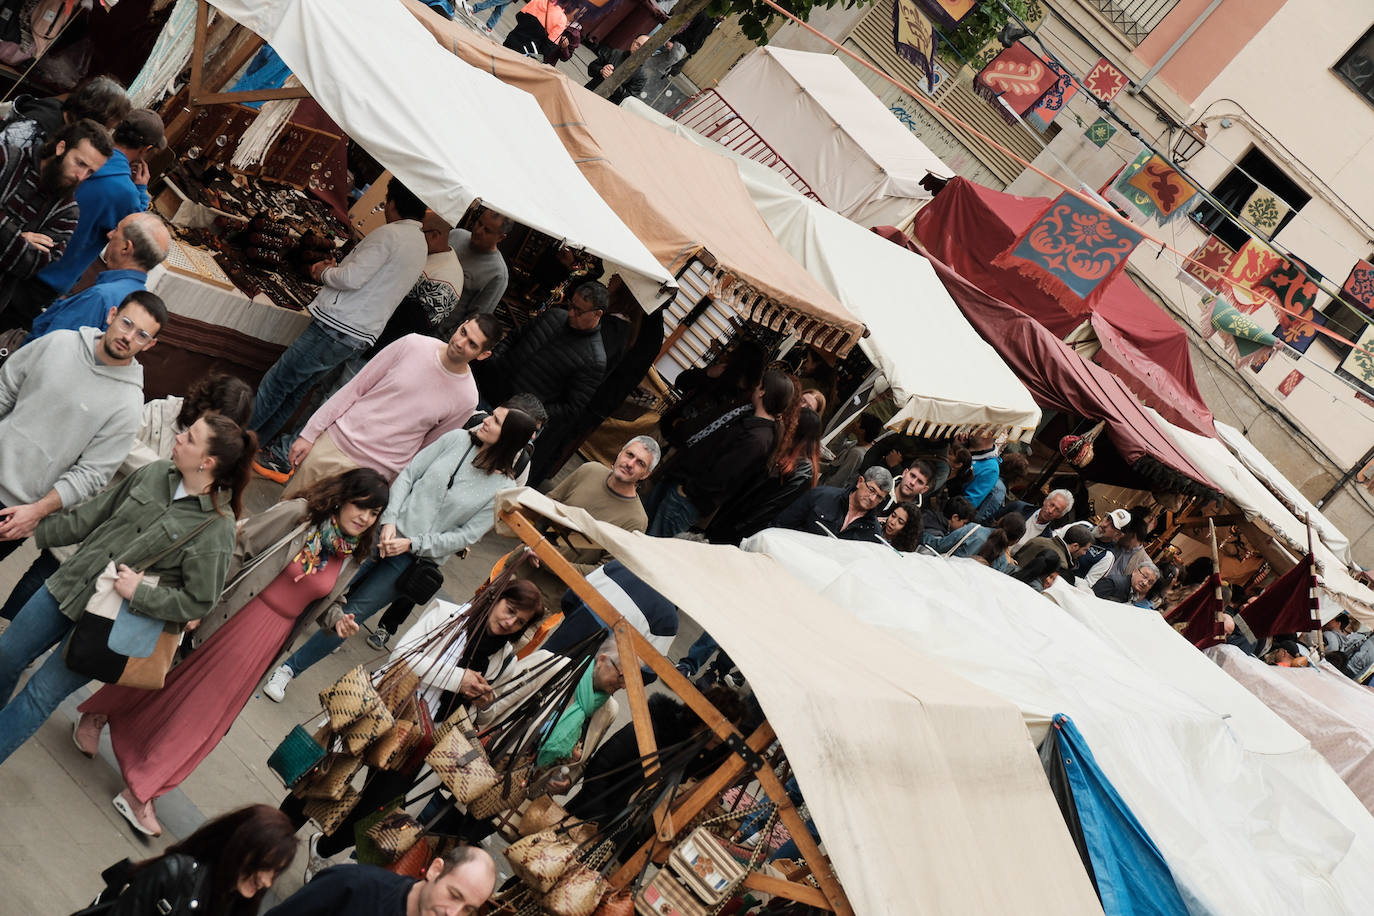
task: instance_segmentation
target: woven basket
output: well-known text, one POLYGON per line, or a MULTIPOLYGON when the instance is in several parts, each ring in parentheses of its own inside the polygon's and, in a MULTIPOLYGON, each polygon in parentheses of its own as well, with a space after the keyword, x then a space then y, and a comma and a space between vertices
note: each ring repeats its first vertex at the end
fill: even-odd
POLYGON ((307 801, 304 807, 304 815, 315 823, 324 834, 332 834, 357 805, 360 797, 359 793, 349 786, 340 799, 319 799, 307 801))
POLYGON ((562 875, 552 889, 541 898, 542 907, 554 916, 593 916, 607 889, 607 883, 598 871, 580 862, 574 862, 562 875))
POLYGON ((578 844, 569 838, 550 829, 521 839, 509 846, 505 851, 505 856, 515 874, 529 887, 539 893, 545 894, 551 891, 560 878, 575 862, 578 844))
POLYGON ((301 782, 297 795, 307 800, 338 799, 342 798, 362 764, 361 758, 345 754, 332 754, 315 775, 301 782))
POLYGON ((267 760, 268 768, 279 777, 287 788, 294 786, 313 771, 324 759, 326 752, 324 746, 319 742, 301 725, 296 725, 283 739, 267 760))
POLYGON ((319 694, 320 703, 329 716, 331 728, 336 732, 341 732, 356 719, 371 709, 381 701, 372 685, 367 670, 362 666, 357 666, 319 694))
POLYGON ((367 831, 367 835, 386 861, 393 862, 399 859, 419 841, 423 833, 423 828, 415 818, 403 811, 396 811, 385 816, 367 831))
POLYGON ((339 735, 350 754, 361 755, 371 743, 381 737, 394 725, 395 721, 389 710, 379 702, 358 717, 339 735))
POLYGON ((407 661, 401 660, 391 664, 383 670, 375 688, 383 704, 395 715, 399 718, 413 700, 421 679, 407 661))
POLYGON ((412 749, 417 746, 422 737, 421 726, 416 722, 400 719, 395 721, 391 728, 377 739, 367 748, 364 758, 370 766, 383 770, 394 770, 406 762, 412 749))
POLYGON ((500 778, 487 759, 481 745, 469 742, 459 729, 454 728, 449 730, 426 757, 426 761, 453 795, 457 801, 466 805, 498 786, 500 778))

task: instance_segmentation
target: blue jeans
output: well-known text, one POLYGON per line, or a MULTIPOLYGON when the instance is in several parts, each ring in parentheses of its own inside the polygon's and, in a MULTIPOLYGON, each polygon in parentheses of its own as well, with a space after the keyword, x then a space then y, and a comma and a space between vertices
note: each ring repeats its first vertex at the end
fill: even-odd
MULTIPOLYGON (((361 624, 400 596, 395 587, 397 579, 415 560, 414 554, 379 559, 375 554, 365 562, 349 585, 344 613, 354 614, 355 622, 361 624)), ((317 630, 312 637, 284 662, 297 677, 334 650, 344 642, 331 630, 317 630)))
POLYGON ((0 611, 0 619, 12 620, 50 576, 59 569, 60 565, 55 556, 48 550, 43 550, 26 571, 14 588, 0 611))
POLYGON ((326 330, 313 320, 268 371, 259 385, 249 426, 256 432, 261 443, 269 443, 290 418, 310 388, 343 363, 367 347, 362 341, 350 342, 342 336, 326 330))
POLYGON ((515 0, 480 0, 482 1, 472 6, 473 13, 484 11, 488 9, 493 10, 486 23, 486 27, 490 30, 494 29, 504 12, 504 8, 515 0))
POLYGON ((260 441, 259 445, 286 466, 290 448, 316 411, 358 373, 367 363, 360 350, 359 351, 324 376, 314 387, 309 400, 296 422, 288 429, 283 429, 271 443, 260 441))
POLYGON ((43 653, 65 639, 74 626, 74 622, 63 615, 56 600, 44 585, 39 588, 0 637, 0 697, 8 701, 0 710, 0 764, 5 760, 37 731, 66 697, 90 681, 90 677, 70 671, 65 665, 60 651, 54 653, 38 668, 17 697, 10 699, 23 671, 43 653))
POLYGON ((688 530, 700 514, 687 497, 681 494, 675 482, 666 481, 659 485, 666 488, 654 514, 647 533, 651 536, 660 537, 673 537, 688 530))
POLYGON ((700 671, 713 654, 719 647, 718 643, 704 630, 689 649, 687 654, 678 662, 679 666, 684 663, 689 665, 693 675, 700 671))

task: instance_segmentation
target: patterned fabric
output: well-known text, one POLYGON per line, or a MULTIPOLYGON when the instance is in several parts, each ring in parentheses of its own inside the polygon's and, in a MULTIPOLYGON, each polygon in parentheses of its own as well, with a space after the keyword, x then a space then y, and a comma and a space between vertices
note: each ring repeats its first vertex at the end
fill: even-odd
POLYGON ((1366 326, 1356 342, 1356 346, 1345 357, 1337 368, 1337 374, 1353 381, 1366 392, 1374 394, 1374 326, 1366 326))
POLYGON ((1253 313, 1271 298, 1268 294, 1254 292, 1255 287, 1278 267, 1283 259, 1261 241, 1251 238, 1236 254, 1225 274, 1226 278, 1232 282, 1228 294, 1240 310, 1253 313))
POLYGON ((1018 115, 1023 117, 1052 86, 1059 82, 1059 76, 1027 47, 1018 43, 1006 49, 979 72, 975 80, 975 90, 1001 110, 999 99, 1018 115))
POLYGON ((1197 194, 1197 189, 1189 182, 1164 158, 1156 154, 1151 156, 1145 164, 1128 179, 1128 185, 1148 196, 1154 208, 1156 217, 1162 226, 1185 211, 1197 194))
POLYGON ((1042 97, 1032 110, 1027 114, 1026 119, 1040 130, 1045 130, 1077 92, 1078 88, 1070 73, 1053 60, 1044 60, 1045 65, 1058 75, 1058 80, 1042 97))
POLYGON ((1129 82, 1122 72, 1103 57, 1096 63, 1083 82, 1086 89, 1103 101, 1112 101, 1129 82))
POLYGON ((39 146, 12 147, 0 144, 0 267, 1 283, 6 284, 18 279, 32 277, 62 254, 78 223, 78 208, 72 193, 52 193, 41 184, 39 146), (31 231, 47 235, 55 241, 48 252, 28 243, 20 234, 31 231))
POLYGON ((331 516, 310 529, 300 551, 294 558, 294 562, 299 562, 302 567, 301 577, 311 575, 326 568, 330 556, 341 556, 352 552, 357 546, 359 538, 345 536, 337 525, 337 516, 331 516))
POLYGON ((1285 398, 1293 392, 1304 377, 1303 373, 1298 370, 1292 370, 1278 386, 1277 391, 1280 396, 1285 398))
POLYGON ((1291 208, 1274 193, 1260 185, 1241 208, 1240 216, 1268 236, 1272 236, 1291 208))
MULTIPOLYGON (((954 29, 971 12, 978 6, 978 0, 913 0, 916 4, 920 6, 927 18, 945 29, 954 29)), ((899 0, 900 3, 908 0, 899 0)))
POLYGON ((1278 341, 1274 335, 1266 331, 1250 316, 1239 311, 1226 298, 1214 297, 1212 304, 1212 310, 1210 323, 1213 330, 1222 332, 1217 341, 1238 368, 1266 358, 1278 341))
POLYGON ((893 11, 894 44, 897 54, 925 74, 928 92, 933 91, 936 76, 934 64, 936 40, 935 26, 922 10, 919 0, 895 0, 893 11))
POLYGON ((1192 252, 1183 270, 1214 292, 1229 296, 1228 285, 1222 279, 1237 253, 1227 244, 1215 236, 1210 236, 1201 246, 1192 252))
POLYGON ((1122 209, 1130 220, 1137 224, 1143 224, 1149 219, 1158 215, 1151 196, 1135 186, 1132 181, 1152 159, 1154 155, 1149 149, 1142 148, 1132 161, 1125 166, 1107 190, 1106 197, 1122 209))
POLYGON ((1035 281, 1042 290, 1057 297, 1064 308, 1074 315, 1090 312, 1096 301, 1095 294, 1104 282, 1124 269, 1127 259, 1143 237, 1120 219, 1065 191, 992 263, 1014 270, 1035 281))
POLYGON ((1364 314, 1374 316, 1374 265, 1364 259, 1356 262, 1342 288, 1345 300, 1353 304, 1364 314))
POLYGON ((1084 135, 1099 148, 1103 147, 1118 130, 1104 118, 1100 117, 1087 128, 1084 135))
POLYGON ((704 440, 721 428, 736 419, 752 411, 752 404, 746 404, 730 409, 688 439, 685 447, 692 447, 704 440))

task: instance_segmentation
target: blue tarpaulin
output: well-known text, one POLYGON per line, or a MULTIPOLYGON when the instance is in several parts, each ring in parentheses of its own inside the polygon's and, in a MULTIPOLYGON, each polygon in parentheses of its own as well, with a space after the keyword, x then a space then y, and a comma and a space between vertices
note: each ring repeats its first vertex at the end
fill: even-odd
POLYGON ((1106 916, 1185 916, 1189 914, 1169 868, 1156 846, 1094 759, 1085 740, 1068 716, 1056 714, 1053 733, 1059 748, 1088 851, 1100 899, 1106 916))

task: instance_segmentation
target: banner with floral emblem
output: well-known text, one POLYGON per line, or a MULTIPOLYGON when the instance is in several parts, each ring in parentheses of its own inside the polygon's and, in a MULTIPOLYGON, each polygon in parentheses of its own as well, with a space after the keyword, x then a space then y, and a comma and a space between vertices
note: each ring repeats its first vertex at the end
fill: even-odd
POLYGON ((1040 289, 1056 298, 1070 314, 1086 314, 1096 305, 1097 294, 1107 280, 1124 270, 1128 257, 1144 237, 1125 221, 1065 191, 1049 205, 1008 248, 992 260, 995 265, 1015 270, 1035 282, 1040 289))
POLYGON ((1198 190, 1164 157, 1154 154, 1136 171, 1127 179, 1127 185, 1147 195, 1153 208, 1155 217, 1162 226, 1173 219, 1187 212, 1188 206, 1197 196, 1198 190))
POLYGON ((895 0, 893 11, 894 46, 897 53, 925 75, 927 84, 926 92, 933 91, 935 80, 935 51, 937 39, 935 27, 915 0, 895 0))
POLYGON ((994 105, 1009 123, 1015 123, 1016 118, 1008 113, 1001 105, 1005 104, 1015 116, 1024 116, 1059 79, 1059 75, 1025 45, 1016 43, 1002 51, 977 74, 974 85, 977 93, 994 105))

